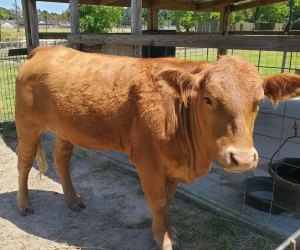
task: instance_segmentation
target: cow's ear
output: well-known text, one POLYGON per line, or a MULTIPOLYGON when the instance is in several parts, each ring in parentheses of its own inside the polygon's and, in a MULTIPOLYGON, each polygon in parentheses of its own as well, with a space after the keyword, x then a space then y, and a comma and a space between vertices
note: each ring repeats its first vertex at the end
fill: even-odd
POLYGON ((283 73, 279 74, 277 74, 269 77, 265 77, 263 80, 263 85, 265 96, 267 96, 272 102, 277 104, 278 102, 282 101, 287 100, 300 95, 300 76, 295 74, 283 73))
POLYGON ((201 79, 200 74, 192 74, 185 70, 181 69, 173 68, 175 69, 169 69, 160 71, 155 77, 155 81, 159 84, 158 85, 162 90, 162 91, 166 92, 174 97, 182 100, 185 106, 187 105, 188 99, 196 96, 200 87, 200 81, 201 79))

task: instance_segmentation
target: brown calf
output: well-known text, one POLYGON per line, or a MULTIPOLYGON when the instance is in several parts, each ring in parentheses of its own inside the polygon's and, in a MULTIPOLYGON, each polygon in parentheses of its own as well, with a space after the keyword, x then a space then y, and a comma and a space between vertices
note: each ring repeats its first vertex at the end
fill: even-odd
POLYGON ((276 102, 300 95, 300 77, 292 74, 280 74, 262 79, 253 65, 238 57, 224 56, 214 63, 185 62, 172 59, 141 59, 84 53, 61 47, 40 47, 32 52, 30 60, 23 64, 17 77, 16 90, 16 125, 19 138, 18 153, 19 187, 17 203, 20 214, 25 215, 33 213, 28 191, 27 178, 36 154, 42 168, 43 162, 40 144, 40 136, 46 130, 51 130, 57 135, 54 152, 55 167, 61 181, 66 202, 72 210, 79 211, 85 207, 73 188, 69 171, 70 158, 74 144, 99 150, 112 150, 127 153, 137 169, 148 204, 151 210, 153 221, 153 236, 160 249, 175 249, 175 238, 169 219, 169 204, 175 192, 177 183, 191 183, 207 173, 213 160, 228 171, 239 172, 255 168, 258 161, 258 154, 254 147, 252 138, 254 122, 258 112, 260 103, 265 96, 276 102))

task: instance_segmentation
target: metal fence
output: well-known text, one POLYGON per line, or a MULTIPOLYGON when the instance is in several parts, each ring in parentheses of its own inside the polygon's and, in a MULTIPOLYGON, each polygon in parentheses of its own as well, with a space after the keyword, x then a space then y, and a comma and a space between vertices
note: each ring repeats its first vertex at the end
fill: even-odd
MULTIPOLYGON (((26 61, 27 58, 26 43, 25 41, 15 41, 11 42, 1 42, 0 45, 0 134, 3 136, 11 136, 15 134, 15 125, 14 123, 15 117, 14 113, 15 109, 15 83, 16 77, 18 70, 22 63, 26 61)), ((66 40, 56 39, 50 40, 40 40, 40 44, 49 46, 56 45, 62 45, 68 47, 72 47, 72 44, 66 40)))
MULTIPOLYGON (((282 103, 275 109, 270 102, 266 101, 262 104, 256 123, 254 134, 254 140, 260 156, 258 168, 253 171, 241 174, 236 174, 228 173, 213 163, 212 169, 209 174, 197 181, 192 185, 179 185, 180 188, 206 206, 210 207, 214 210, 222 211, 232 217, 237 218, 254 226, 259 227, 283 236, 289 236, 300 227, 300 189, 297 185, 300 183, 299 166, 285 162, 283 158, 297 158, 300 150, 300 142, 297 138, 293 138, 286 143, 273 158, 273 163, 276 162, 274 172, 282 165, 286 168, 292 165, 294 173, 285 183, 270 175, 271 171, 269 165, 272 156, 284 141, 285 139, 294 135, 294 126, 295 120, 300 127, 300 99, 294 99, 290 101, 282 103), (296 182, 288 187, 286 184, 289 180, 296 182), (256 186, 259 189, 251 189, 256 186)), ((233 49, 227 50, 228 54, 239 56, 248 60, 254 64, 262 76, 267 76, 282 72, 299 73, 300 67, 300 52, 291 52, 256 50, 240 50, 233 49)), ((178 59, 199 61, 217 61, 217 48, 202 48, 176 47, 176 56, 178 59)), ((130 164, 126 157, 115 154, 110 154, 110 158, 126 165, 130 164)), ((124 47, 115 45, 120 49, 108 50, 107 53, 112 53, 119 52, 124 47)))
POLYGON ((15 81, 18 70, 21 64, 27 59, 27 55, 21 55, 11 54, 8 48, 13 45, 9 44, 4 49, 0 50, 0 132, 3 136, 7 136, 15 134, 14 116, 15 102, 15 81))
MULTIPOLYGON (((298 159, 300 150, 300 140, 295 135, 294 127, 295 121, 300 127, 300 99, 295 99, 281 104, 275 109, 270 102, 266 101, 262 104, 256 123, 254 134, 254 140, 260 156, 258 168, 253 171, 238 175, 229 173, 214 164, 209 174, 192 185, 179 185, 189 193, 197 197, 203 202, 210 205, 231 215, 236 216, 249 223, 266 229, 283 236, 289 236, 300 227, 300 159, 298 159), (288 137, 292 137, 282 147, 277 154, 273 155, 288 137), (284 172, 282 178, 282 168, 284 172), (291 169, 289 174, 287 169, 291 169)), ((226 51, 230 54, 240 56, 252 62, 258 69, 262 77, 282 72, 300 73, 300 52, 288 52, 253 50, 231 50, 226 51)), ((216 60, 217 49, 211 48, 204 49, 190 48, 176 48, 176 57, 187 60, 205 60, 212 61, 216 60)))
MULTIPOLYGON (((253 171, 238 175, 227 172, 213 164, 211 172, 206 176, 192 185, 179 185, 186 192, 212 208, 221 210, 231 216, 239 218, 253 225, 267 229, 283 236, 289 236, 300 227, 300 189, 294 186, 288 187, 269 175, 269 164, 272 156, 287 137, 294 136, 294 127, 295 120, 300 127, 300 100, 295 99, 281 104, 275 109, 269 101, 263 103, 256 122, 254 140, 260 155, 259 167, 253 171), (288 198, 279 202, 280 189, 282 188, 288 198), (259 186, 268 187, 268 190, 248 190, 252 187, 259 186), (264 205, 259 207, 256 203, 264 205)), ((14 89, 15 77, 20 64, 26 60, 26 55, 9 55, 9 49, 4 49, 0 55, 0 133, 7 134, 14 129, 14 89)), ((288 72, 299 73, 300 65, 300 52, 288 52, 253 50, 234 50, 228 50, 229 54, 240 56, 252 62, 263 76, 270 75, 284 71, 288 72)), ((201 48, 176 47, 176 57, 180 59, 200 61, 206 60, 214 62, 217 58, 217 48, 201 48)), ((296 138, 292 138, 273 158, 277 163, 281 164, 283 158, 297 158, 300 151, 300 141, 296 138)), ((61 44, 67 46, 72 46, 65 40, 49 40, 40 42, 48 45, 61 44)), ((112 154, 114 159, 128 165, 128 160, 125 156, 120 157, 116 154, 112 154)), ((287 165, 293 165, 296 177, 300 168, 291 164, 287 165)), ((296 184, 300 184, 300 179, 295 179, 296 184)))

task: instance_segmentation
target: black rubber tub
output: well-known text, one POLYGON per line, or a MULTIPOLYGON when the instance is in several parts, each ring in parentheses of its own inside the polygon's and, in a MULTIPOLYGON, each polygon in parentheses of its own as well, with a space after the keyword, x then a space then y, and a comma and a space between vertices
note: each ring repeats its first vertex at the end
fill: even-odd
POLYGON ((247 204, 253 207, 262 211, 269 212, 273 214, 278 214, 286 210, 282 207, 277 205, 275 201, 274 202, 273 192, 274 178, 270 177, 267 177, 259 176, 257 177, 253 177, 249 178, 244 181, 245 189, 245 200, 247 204))
POLYGON ((275 162, 270 162, 269 167, 269 171, 270 175, 274 178, 275 182, 274 191, 274 201, 280 206, 286 209, 291 212, 300 213, 300 158, 284 158, 275 162))

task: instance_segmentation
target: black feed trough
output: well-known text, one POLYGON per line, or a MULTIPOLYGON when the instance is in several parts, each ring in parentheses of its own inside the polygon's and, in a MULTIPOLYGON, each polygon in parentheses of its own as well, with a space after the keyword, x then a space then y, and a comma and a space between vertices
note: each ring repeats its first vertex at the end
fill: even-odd
POLYGON ((246 190, 245 196, 245 200, 247 204, 253 207, 262 211, 274 213, 272 214, 278 214, 284 211, 284 209, 278 206, 274 203, 274 199, 272 203, 273 193, 273 185, 274 179, 271 177, 265 177, 259 176, 261 177, 253 177, 249 178, 244 182, 246 190))
POLYGON ((274 200, 281 206, 292 212, 300 213, 300 158, 284 158, 275 162, 270 162, 269 167, 269 173, 275 180, 274 196, 274 200))
POLYGON ((254 177, 248 178, 245 182, 246 193, 245 201, 251 206, 260 210, 277 214, 283 212, 300 213, 300 158, 284 158, 275 162, 270 162, 269 167, 269 172, 272 177, 254 177))

